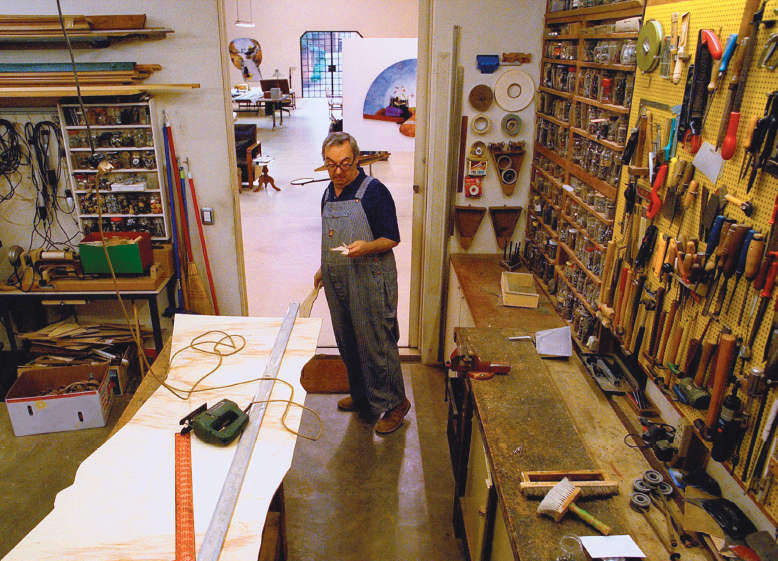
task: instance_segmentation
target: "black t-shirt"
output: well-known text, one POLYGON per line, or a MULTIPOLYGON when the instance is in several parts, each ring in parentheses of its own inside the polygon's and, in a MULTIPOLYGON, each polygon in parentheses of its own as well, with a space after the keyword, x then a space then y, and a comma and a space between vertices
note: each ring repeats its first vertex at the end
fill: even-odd
MULTIPOLYGON (((366 190, 361 202, 375 240, 382 237, 400 243, 400 236, 394 201, 388 188, 377 179, 373 179, 366 190)), ((322 211, 326 202, 340 202, 355 199, 358 190, 367 175, 361 167, 359 173, 354 181, 344 187, 339 197, 335 197, 334 189, 331 182, 323 194, 321 206, 322 211)))

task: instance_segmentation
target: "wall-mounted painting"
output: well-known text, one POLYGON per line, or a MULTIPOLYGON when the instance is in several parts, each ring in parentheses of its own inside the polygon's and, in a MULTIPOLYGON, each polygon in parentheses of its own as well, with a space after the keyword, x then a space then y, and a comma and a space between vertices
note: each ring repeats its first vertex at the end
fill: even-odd
POLYGON ((259 66, 262 61, 262 50, 260 44, 255 39, 249 38, 238 38, 231 41, 229 45, 229 52, 231 60, 234 66, 240 70, 245 81, 257 81, 262 78, 259 66))
POLYGON ((415 131, 417 59, 413 58, 399 61, 387 67, 377 76, 368 89, 363 106, 363 119, 385 121, 400 124, 400 133, 406 136, 415 137, 415 131))

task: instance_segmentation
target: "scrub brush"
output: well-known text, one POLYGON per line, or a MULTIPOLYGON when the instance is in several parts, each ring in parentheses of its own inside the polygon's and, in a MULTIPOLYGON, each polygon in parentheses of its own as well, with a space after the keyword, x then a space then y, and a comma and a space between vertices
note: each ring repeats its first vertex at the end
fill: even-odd
POLYGON ((565 477, 574 486, 581 489, 581 497, 608 497, 617 494, 619 487, 618 482, 608 478, 605 472, 601 470, 557 470, 553 471, 527 471, 521 473, 520 491, 528 498, 543 498, 558 483, 565 477))
POLYGON ((577 506, 574 502, 581 494, 581 490, 570 483, 568 479, 564 478, 552 488, 541 502, 538 508, 538 513, 547 515, 552 518, 557 522, 570 510, 580 518, 604 535, 609 535, 612 529, 586 511, 577 506))

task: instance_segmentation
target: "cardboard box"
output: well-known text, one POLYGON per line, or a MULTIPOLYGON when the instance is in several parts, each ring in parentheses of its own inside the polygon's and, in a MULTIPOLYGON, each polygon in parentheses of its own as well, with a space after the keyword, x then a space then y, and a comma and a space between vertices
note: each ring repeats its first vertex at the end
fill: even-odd
POLYGON ((129 345, 122 356, 116 360, 112 361, 108 368, 108 374, 113 385, 113 393, 118 396, 127 391, 127 386, 132 377, 139 375, 140 370, 136 344, 129 345))
POLYGON ((94 428, 105 426, 112 406, 114 396, 106 363, 93 365, 33 369, 22 372, 6 396, 6 404, 14 432, 16 436, 94 428), (89 380, 91 375, 100 384, 98 390, 69 394, 38 397, 40 393, 76 382, 89 380))
POLYGON ((154 245, 152 249, 154 263, 159 263, 164 277, 172 277, 175 273, 175 267, 172 244, 166 244, 154 245))
MULTIPOLYGON (((134 240, 140 238, 137 243, 122 245, 108 246, 108 252, 115 274, 142 274, 149 269, 153 262, 153 256, 151 244, 151 235, 147 232, 112 232, 104 234, 106 240, 118 237, 134 240)), ((79 245, 79 251, 82 265, 85 273, 90 274, 111 274, 102 245, 88 245, 84 242, 97 242, 101 240, 100 233, 96 232, 85 236, 79 245)))
POLYGON ((501 289, 503 302, 505 306, 529 308, 537 308, 539 300, 539 294, 536 292, 533 274, 509 272, 502 272, 501 281, 501 289))

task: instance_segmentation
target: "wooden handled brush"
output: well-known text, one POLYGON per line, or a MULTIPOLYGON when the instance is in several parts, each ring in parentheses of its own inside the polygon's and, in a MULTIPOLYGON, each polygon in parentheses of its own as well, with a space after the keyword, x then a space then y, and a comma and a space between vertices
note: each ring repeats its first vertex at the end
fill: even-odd
POLYGON ((571 484, 567 478, 556 484, 541 502, 538 508, 538 513, 547 515, 558 522, 569 510, 576 514, 579 518, 587 523, 604 535, 609 535, 611 531, 610 527, 602 522, 586 511, 577 506, 574 502, 581 493, 580 489, 571 484))

